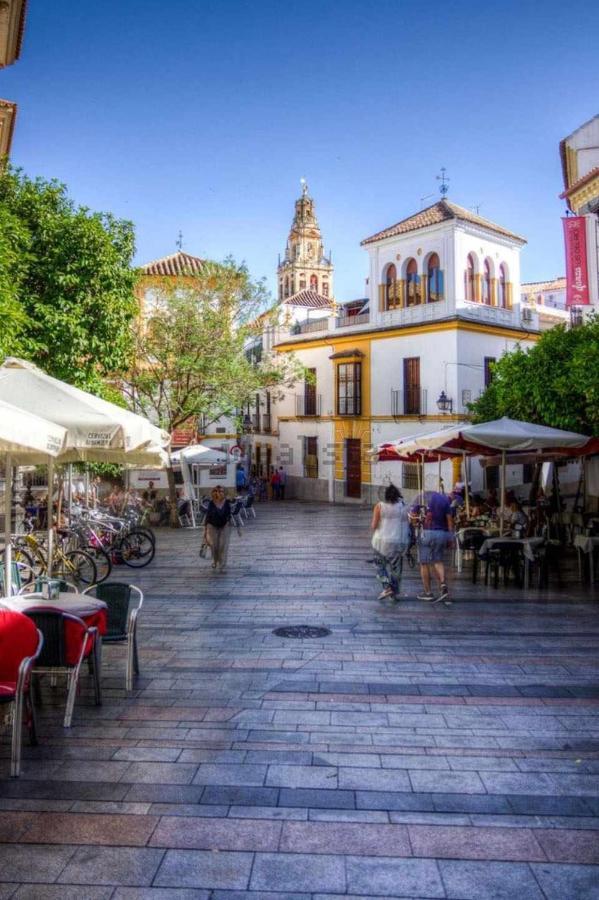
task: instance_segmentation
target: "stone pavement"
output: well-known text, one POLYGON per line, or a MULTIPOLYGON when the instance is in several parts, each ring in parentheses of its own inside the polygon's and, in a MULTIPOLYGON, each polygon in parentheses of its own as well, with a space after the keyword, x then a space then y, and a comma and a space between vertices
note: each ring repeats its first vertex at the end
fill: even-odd
MULTIPOLYGON (((375 601, 378 591, 369 558, 367 510, 285 503, 258 506, 258 518, 232 539, 228 574, 217 575, 198 556, 199 532, 160 532, 156 562, 147 570, 126 573, 147 592, 140 629, 142 675, 132 696, 124 694, 124 648, 104 648, 104 706, 95 709, 86 686, 76 708, 71 730, 60 727, 62 693, 44 688, 40 748, 27 750, 22 778, 0 781, 0 898, 62 898, 262 900, 333 900, 337 898, 448 898, 452 900, 590 900, 599 896, 599 596, 571 581, 563 593, 472 587, 466 573, 453 587, 454 605, 446 609, 414 600, 420 582, 411 570, 403 580, 409 598, 396 605, 375 601), (273 628, 291 624, 326 625, 331 636, 301 640, 276 638, 273 628)), ((6 777, 8 745, 4 734, 0 764, 6 777)))

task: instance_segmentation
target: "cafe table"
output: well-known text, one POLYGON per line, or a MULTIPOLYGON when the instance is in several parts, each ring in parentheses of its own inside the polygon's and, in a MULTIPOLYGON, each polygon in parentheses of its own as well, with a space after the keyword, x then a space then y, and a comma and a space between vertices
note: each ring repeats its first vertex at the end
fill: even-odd
POLYGON ((573 545, 577 550, 580 580, 582 581, 583 573, 582 554, 588 555, 590 583, 594 584, 594 552, 599 546, 599 536, 591 536, 579 534, 574 537, 573 545))
POLYGON ((506 536, 488 538, 482 545, 479 551, 479 557, 484 558, 492 548, 498 544, 503 544, 507 543, 522 547, 524 559, 524 589, 527 589, 529 585, 529 564, 535 561, 535 550, 545 543, 545 539, 541 537, 517 538, 506 536))
MULTIPOLYGON (((96 627, 100 636, 107 633, 107 606, 104 602, 86 594, 71 592, 61 592, 57 598, 49 600, 40 593, 31 593, 0 598, 0 608, 26 613, 30 610, 50 611, 56 610, 75 616, 83 621, 87 627, 96 627)), ((81 648, 81 630, 79 625, 75 622, 67 620, 65 624, 66 650, 66 659, 69 664, 76 664, 81 648)))

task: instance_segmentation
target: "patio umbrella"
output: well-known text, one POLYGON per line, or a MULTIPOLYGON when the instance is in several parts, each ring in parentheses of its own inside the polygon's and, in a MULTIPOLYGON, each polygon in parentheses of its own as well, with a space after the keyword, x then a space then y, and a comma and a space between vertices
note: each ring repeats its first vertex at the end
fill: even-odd
POLYGON ((506 457, 509 452, 517 452, 537 450, 547 452, 565 451, 570 455, 583 455, 597 451, 599 444, 596 438, 562 430, 503 417, 496 420, 476 425, 462 423, 445 429, 415 437, 410 441, 396 441, 398 451, 407 456, 422 451, 437 451, 449 454, 454 450, 473 455, 491 455, 497 451, 501 451, 501 531, 503 527, 506 457))
POLYGON ((0 453, 4 454, 5 468, 5 545, 4 568, 4 595, 9 595, 11 590, 12 562, 11 543, 12 491, 12 468, 14 463, 28 464, 47 463, 62 451, 66 435, 66 429, 45 419, 27 412, 4 401, 0 401, 0 453))
MULTIPOLYGON (((169 435, 143 417, 50 376, 30 362, 10 357, 0 366, 0 399, 12 403, 22 410, 47 418, 66 429, 66 436, 59 457, 59 462, 85 461, 108 462, 137 465, 145 463, 162 466, 162 456, 170 441, 169 435)), ((48 522, 48 573, 51 574, 53 534, 52 527, 52 508, 50 503, 48 522)), ((50 497, 53 483, 53 456, 48 462, 48 477, 50 497)))

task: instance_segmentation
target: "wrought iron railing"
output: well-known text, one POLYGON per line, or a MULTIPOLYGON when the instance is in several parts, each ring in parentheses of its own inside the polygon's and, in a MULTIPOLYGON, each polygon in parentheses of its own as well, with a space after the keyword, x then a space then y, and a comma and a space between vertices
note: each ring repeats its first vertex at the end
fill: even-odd
POLYGON ((339 317, 336 321, 336 328, 355 326, 364 324, 368 324, 370 320, 370 316, 368 312, 351 316, 345 316, 339 317))
POLYGON ((303 416, 307 417, 312 416, 320 416, 321 412, 321 395, 306 393, 304 394, 295 394, 296 416, 303 416))
POLYGON ((398 417, 410 415, 423 416, 427 414, 427 391, 416 385, 403 390, 391 390, 391 413, 394 417, 398 417))

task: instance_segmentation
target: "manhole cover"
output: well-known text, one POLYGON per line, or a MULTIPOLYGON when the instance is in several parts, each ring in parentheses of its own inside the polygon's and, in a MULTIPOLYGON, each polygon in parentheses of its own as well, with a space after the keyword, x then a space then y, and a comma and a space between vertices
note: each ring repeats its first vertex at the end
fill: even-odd
POLYGON ((331 630, 325 627, 312 626, 306 625, 300 625, 298 626, 287 626, 274 629, 272 633, 277 636, 285 638, 294 638, 298 639, 311 638, 321 638, 331 634, 331 630))

